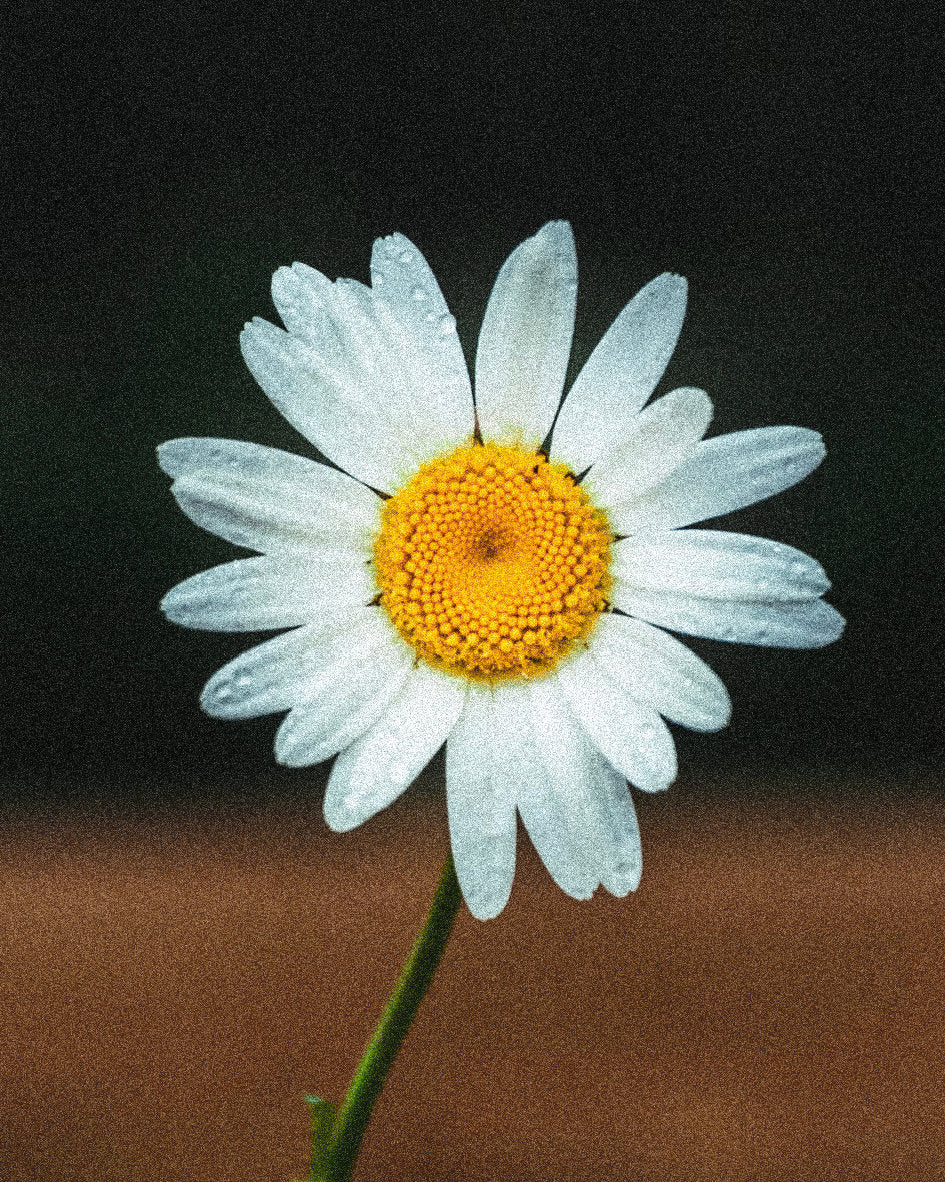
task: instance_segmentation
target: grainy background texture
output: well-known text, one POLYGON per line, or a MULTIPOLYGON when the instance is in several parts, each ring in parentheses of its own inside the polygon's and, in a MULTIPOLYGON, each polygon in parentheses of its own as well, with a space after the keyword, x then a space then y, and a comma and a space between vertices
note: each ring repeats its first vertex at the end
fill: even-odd
POLYGON ((682 775, 666 797, 639 801, 645 870, 636 896, 575 905, 552 886, 525 841, 509 908, 486 926, 464 914, 369 1131, 358 1179, 923 1180, 945 1172, 942 742, 941 738, 943 390, 940 29, 918 12, 785 4, 768 16, 746 5, 600 12, 532 2, 507 13, 454 4, 297 7, 289 19, 246 6, 156 3, 144 9, 21 5, 0 46, 3 97, 0 357, 4 706, 0 718, 0 1176, 6 1182, 129 1182, 133 1178, 286 1182, 303 1171, 306 1090, 338 1099, 426 908, 446 844, 441 757, 391 812, 343 839, 325 832, 320 809, 326 768, 290 772, 272 765, 273 719, 226 725, 201 715, 196 696, 209 674, 258 637, 189 633, 164 623, 156 606, 170 585, 236 552, 190 524, 172 503, 152 449, 174 435, 223 435, 313 453, 272 408, 241 363, 236 337, 250 316, 275 317, 267 289, 275 267, 296 260, 364 280, 373 237, 401 229, 427 254, 455 316, 468 361, 495 272, 511 249, 551 217, 573 221, 581 270, 572 377, 626 300, 661 269, 689 277, 690 313, 661 388, 703 386, 716 401, 714 432, 789 422, 823 431, 828 461, 796 489, 717 523, 795 544, 824 562, 849 629, 838 645, 810 653, 693 642, 731 688, 733 722, 716 737, 676 731, 682 775))

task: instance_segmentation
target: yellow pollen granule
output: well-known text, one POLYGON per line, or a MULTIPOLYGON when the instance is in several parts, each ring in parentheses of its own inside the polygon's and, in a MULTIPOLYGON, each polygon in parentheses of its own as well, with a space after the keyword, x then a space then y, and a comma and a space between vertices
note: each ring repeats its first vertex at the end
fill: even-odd
POLYGON ((611 533, 605 514, 592 505, 565 465, 549 463, 545 457, 513 446, 467 445, 425 465, 384 507, 374 554, 380 599, 401 635, 424 660, 459 675, 487 680, 506 675, 528 676, 549 670, 590 631, 606 604, 611 533))

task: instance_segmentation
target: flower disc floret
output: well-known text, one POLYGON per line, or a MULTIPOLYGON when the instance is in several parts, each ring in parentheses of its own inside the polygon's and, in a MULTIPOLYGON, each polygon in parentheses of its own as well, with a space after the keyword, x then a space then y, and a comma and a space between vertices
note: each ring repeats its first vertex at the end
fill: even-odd
POLYGON ((489 680, 506 675, 529 676, 549 670, 590 631, 607 602, 611 533, 605 514, 594 507, 565 465, 549 463, 545 457, 514 446, 467 445, 424 465, 408 483, 386 502, 374 554, 381 601, 404 640, 426 661, 462 676, 489 680))

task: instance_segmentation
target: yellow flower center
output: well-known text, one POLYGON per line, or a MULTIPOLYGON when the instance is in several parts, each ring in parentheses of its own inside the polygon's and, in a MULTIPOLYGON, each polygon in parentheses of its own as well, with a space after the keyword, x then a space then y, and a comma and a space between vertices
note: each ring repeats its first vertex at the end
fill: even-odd
POLYGON ((506 675, 526 676, 550 670, 591 629, 606 603, 611 532, 605 515, 592 505, 565 465, 550 464, 544 456, 513 447, 474 444, 425 464, 384 506, 381 529, 374 550, 380 599, 401 635, 424 660, 462 676, 485 679, 506 675))

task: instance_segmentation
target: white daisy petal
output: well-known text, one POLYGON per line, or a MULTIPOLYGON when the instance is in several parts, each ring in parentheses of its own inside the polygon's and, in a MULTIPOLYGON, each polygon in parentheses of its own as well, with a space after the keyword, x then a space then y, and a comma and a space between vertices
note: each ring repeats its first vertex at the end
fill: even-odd
POLYGON ((845 622, 835 608, 820 599, 802 603, 783 602, 725 601, 641 590, 615 578, 609 595, 616 608, 649 622, 685 634, 741 643, 788 648, 817 648, 833 642, 842 634, 845 622))
POLYGON ((279 267, 272 277, 271 290, 273 302, 289 332, 317 352, 332 355, 343 351, 342 335, 339 331, 330 310, 335 301, 332 281, 316 270, 304 264, 296 262, 290 267, 279 267))
POLYGON ((183 626, 215 631, 256 631, 294 627, 308 623, 312 617, 335 607, 365 605, 377 594, 372 567, 356 557, 349 561, 280 555, 277 561, 268 556, 239 559, 199 573, 178 584, 162 600, 161 607, 168 619, 183 626))
POLYGON ((416 410, 424 416, 422 438, 428 459, 472 438, 474 424, 472 392, 468 370, 456 330, 456 320, 450 313, 437 281, 420 251, 404 235, 394 234, 375 242, 370 264, 376 306, 389 308, 402 330, 403 351, 402 370, 410 375, 416 401, 416 410))
POLYGON ((781 426, 742 431, 719 436, 698 443, 690 454, 667 478, 640 497, 607 509, 612 528, 619 534, 630 534, 646 530, 673 529, 725 514, 767 498, 786 489, 804 478, 819 465, 825 454, 822 438, 817 431, 793 426, 781 426))
POLYGON ((533 684, 529 694, 530 713, 537 748, 549 779, 566 809, 574 838, 591 869, 593 886, 599 882, 611 893, 622 897, 639 881, 639 836, 635 825, 626 827, 627 809, 620 806, 621 794, 629 795, 623 776, 606 762, 584 733, 570 710, 556 678, 547 678, 533 684))
POLYGON ((562 393, 573 334, 577 284, 577 269, 573 234, 567 221, 550 222, 509 256, 501 269, 490 296, 478 342, 475 369, 476 410, 483 440, 519 444, 531 449, 541 445, 549 430, 562 393))
POLYGON ((589 652, 585 652, 562 664, 557 671, 557 678, 572 710, 593 743, 609 763, 634 785, 644 791, 663 791, 676 778, 677 768, 675 745, 667 727, 654 708, 636 699, 618 682, 607 674, 606 667, 594 660, 589 652))
POLYGON ((302 767, 322 762, 351 744, 378 721, 403 688, 413 667, 414 652, 396 638, 392 643, 378 644, 368 653, 362 648, 346 652, 328 669, 318 698, 293 707, 276 733, 275 752, 278 762, 291 767, 302 767))
MULTIPOLYGON (((383 281, 389 273, 398 278, 396 265, 390 272, 378 269, 378 255, 386 258, 386 246, 373 257, 372 270, 376 283, 380 279, 377 292, 351 280, 336 281, 336 297, 350 322, 349 349, 358 359, 356 378, 362 387, 373 389, 377 405, 389 421, 388 432, 397 440, 405 456, 409 456, 411 474, 420 464, 472 439, 474 426, 472 397, 468 374, 456 332, 455 318, 445 312, 431 324, 422 319, 417 323, 398 314, 401 308, 384 298, 388 290, 383 281)), ((398 248, 398 260, 406 253, 407 247, 398 248)))
POLYGON ((664 372, 678 340, 685 314, 687 287, 684 277, 666 272, 648 283, 626 306, 593 351, 567 395, 554 428, 551 453, 554 460, 566 463, 578 474, 610 453, 617 442, 633 430, 635 416, 651 395, 664 372))
POLYGON ((471 682, 461 715, 447 741, 446 752, 447 805, 452 849, 457 876, 468 908, 480 920, 492 918, 500 913, 508 901, 514 876, 516 836, 516 800, 514 785, 502 761, 495 758, 492 689, 486 684, 471 682))
POLYGON ((642 851, 635 811, 626 779, 592 748, 588 757, 595 773, 588 784, 588 823, 598 855, 600 884, 613 896, 622 898, 638 887, 642 870, 642 851))
POLYGON ((605 508, 642 495, 645 491, 661 481, 683 461, 702 438, 712 418, 712 404, 706 392, 692 388, 680 388, 655 401, 636 417, 625 440, 593 466, 584 481, 584 488, 597 505, 605 508))
POLYGON ((336 832, 344 832, 354 828, 394 801, 419 774, 447 738, 461 712, 465 695, 465 682, 440 672, 428 665, 420 663, 413 671, 401 693, 372 727, 338 756, 328 782, 324 806, 326 823, 336 832))
POLYGON ((614 545, 610 574, 631 586, 650 591, 663 591, 706 598, 769 601, 804 601, 818 598, 831 587, 823 568, 816 560, 791 546, 755 536, 715 530, 687 529, 623 540, 614 545))
POLYGON ((637 890, 642 874, 642 846, 636 813, 631 794, 624 777, 618 773, 614 772, 606 777, 602 801, 605 812, 605 821, 610 831, 610 838, 614 851, 613 866, 601 883, 609 892, 617 897, 624 897, 628 892, 637 890))
POLYGON ((591 657, 605 669, 607 674, 639 702, 647 704, 672 721, 697 731, 713 731, 725 726, 731 716, 731 703, 727 690, 718 675, 699 657, 673 636, 640 620, 606 612, 598 621, 591 636, 589 650, 591 657))
MULTIPOLYGON (((469 376, 455 327, 437 283, 419 250, 400 234, 376 241, 372 258, 372 289, 352 280, 339 279, 334 285, 318 272, 298 263, 279 269, 273 279, 273 299, 290 332, 308 347, 300 356, 304 367, 311 353, 324 362, 316 370, 318 389, 312 394, 343 414, 330 436, 324 423, 312 420, 307 407, 290 406, 293 413, 302 415, 296 425, 334 460, 350 468, 351 434, 345 432, 344 407, 355 409, 359 390, 363 395, 360 414, 380 428, 416 465, 468 440, 473 434, 473 406, 469 376)), ((395 455, 390 455, 383 478, 388 492, 399 483, 402 474, 395 455)), ((376 473, 369 483, 379 486, 376 473)), ((252 345, 252 328, 246 343, 252 345)))
POLYGON ((341 300, 333 289, 333 309, 339 344, 333 352, 319 351, 258 317, 246 325, 239 339, 244 358, 255 379, 282 415, 326 456, 357 479, 380 491, 393 492, 403 484, 422 460, 413 450, 416 435, 405 399, 398 385, 387 386, 365 367, 357 336, 350 324, 356 312, 354 299, 341 300))
POLYGON ((317 622, 273 638, 240 654, 210 678, 201 694, 201 704, 207 713, 219 718, 246 719, 287 709, 295 704, 310 700, 320 692, 322 677, 336 662, 345 662, 354 652, 364 659, 369 652, 392 640, 392 629, 382 610, 374 607, 348 607, 338 606, 326 612, 317 622))
POLYGON ((159 446, 158 456, 162 469, 174 478, 171 490, 183 511, 199 526, 237 545, 269 553, 301 552, 340 555, 348 551, 353 559, 370 557, 372 541, 380 523, 381 502, 376 494, 347 475, 309 459, 269 447, 225 439, 187 438, 174 440, 159 446))
POLYGON ((525 828, 536 851, 555 883, 570 896, 579 899, 590 899, 600 880, 596 869, 589 861, 566 794, 550 776, 538 748, 530 708, 531 686, 527 683, 506 682, 495 686, 493 709, 493 756, 496 776, 503 778, 509 792, 513 793, 525 828))

